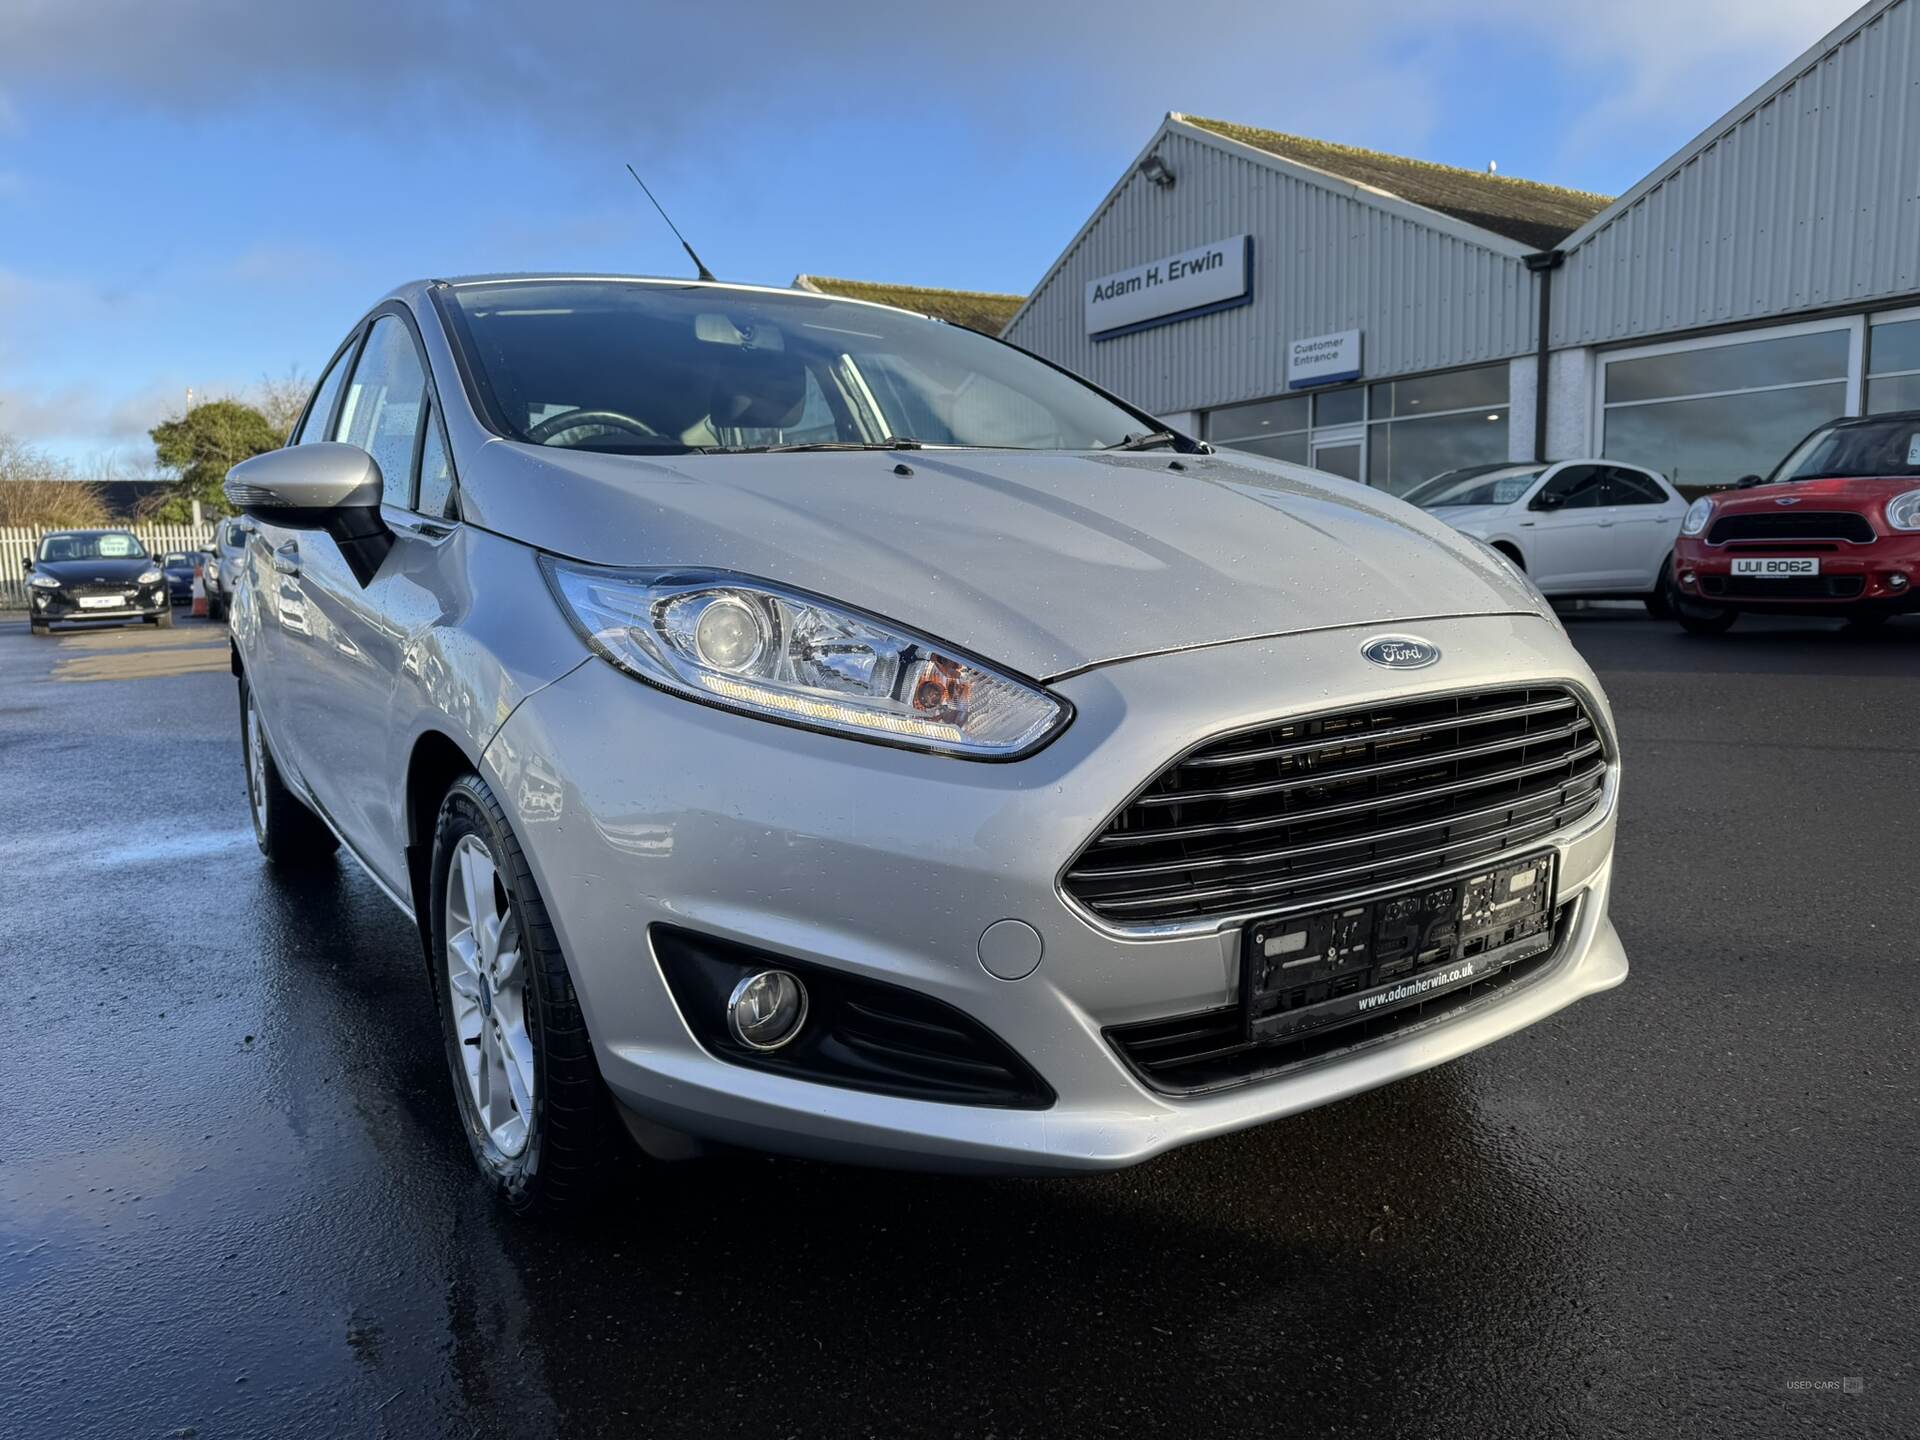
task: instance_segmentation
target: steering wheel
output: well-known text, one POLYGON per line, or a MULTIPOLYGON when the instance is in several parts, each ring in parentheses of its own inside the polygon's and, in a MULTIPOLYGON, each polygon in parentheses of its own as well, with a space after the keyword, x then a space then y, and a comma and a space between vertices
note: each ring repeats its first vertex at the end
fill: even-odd
POLYGON ((588 426, 601 426, 624 430, 646 437, 659 438, 659 432, 641 421, 621 413, 602 409, 577 408, 547 418, 529 429, 525 434, 530 441, 543 444, 556 435, 588 426))

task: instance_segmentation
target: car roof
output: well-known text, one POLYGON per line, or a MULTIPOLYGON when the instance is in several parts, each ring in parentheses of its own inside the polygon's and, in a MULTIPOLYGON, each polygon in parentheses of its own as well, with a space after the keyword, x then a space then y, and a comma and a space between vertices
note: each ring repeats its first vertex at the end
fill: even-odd
POLYGON ((394 288, 387 298, 406 298, 440 285, 457 289, 473 286, 526 283, 595 282, 656 286, 676 290, 705 290, 730 293, 773 296, 820 305, 859 305, 927 319, 940 319, 906 307, 833 294, 822 294, 783 286, 721 281, 704 281, 692 278, 564 271, 560 272, 507 272, 474 274, 415 281, 394 288))
POLYGON ((1825 426, 1815 428, 1854 428, 1866 425, 1890 422, 1897 423, 1920 423, 1920 409, 1910 409, 1855 417, 1843 417, 1827 422, 1825 426))

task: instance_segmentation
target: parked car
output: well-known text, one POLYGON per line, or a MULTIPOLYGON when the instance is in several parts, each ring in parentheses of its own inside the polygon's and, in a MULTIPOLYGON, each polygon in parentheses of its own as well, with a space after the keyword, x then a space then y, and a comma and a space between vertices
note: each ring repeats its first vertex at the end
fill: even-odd
POLYGON ((207 598, 209 618, 218 620, 226 617, 240 566, 244 559, 244 546, 248 527, 246 521, 230 517, 216 524, 213 540, 202 556, 202 579, 207 598))
POLYGON ((402 286, 370 311, 327 364, 291 447, 236 465, 225 483, 272 565, 249 564, 232 596, 232 636, 253 827, 271 863, 305 866, 342 845, 418 926, 466 1133, 480 1170, 515 1209, 564 1208, 592 1190, 632 1135, 653 1155, 684 1155, 711 1141, 862 1162, 1033 1173, 1094 1172, 1351 1095, 1473 1050, 1625 979, 1627 959, 1607 915, 1619 760, 1605 696, 1543 599, 1509 564, 1410 505, 1293 465, 1209 448, 999 340, 878 305, 780 290, 678 281, 500 277, 402 286))
POLYGON ((54 622, 140 619, 166 628, 173 624, 166 578, 157 561, 131 532, 114 529, 53 531, 43 536, 36 555, 26 561, 30 632, 45 636, 54 622))
POLYGON ((1856 629, 1875 629, 1897 614, 1920 608, 1920 410, 1830 422, 1813 431, 1765 478, 1748 476, 1733 490, 1699 498, 1688 511, 1675 552, 1675 616, 1692 633, 1724 633, 1743 612, 1820 614, 1843 618, 1856 629))
POLYGON ((1656 614, 1665 614, 1670 558, 1688 504, 1658 473, 1616 461, 1587 459, 1543 465, 1482 465, 1446 472, 1414 488, 1404 498, 1509 556, 1549 598, 1639 598, 1656 614))
POLYGON ((192 584, 200 565, 200 557, 192 552, 166 552, 161 558, 161 564, 166 576, 170 601, 174 605, 190 605, 192 600, 192 584))

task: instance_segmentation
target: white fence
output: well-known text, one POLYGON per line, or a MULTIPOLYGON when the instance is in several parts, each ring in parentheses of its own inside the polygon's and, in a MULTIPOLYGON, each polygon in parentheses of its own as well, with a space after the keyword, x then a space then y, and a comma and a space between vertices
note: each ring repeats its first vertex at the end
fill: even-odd
MULTIPOLYGON (((41 536, 69 527, 0 527, 0 609, 24 609, 27 605, 24 561, 37 554, 41 536)), ((211 544, 215 526, 135 524, 127 527, 154 555, 175 551, 196 552, 211 544)))

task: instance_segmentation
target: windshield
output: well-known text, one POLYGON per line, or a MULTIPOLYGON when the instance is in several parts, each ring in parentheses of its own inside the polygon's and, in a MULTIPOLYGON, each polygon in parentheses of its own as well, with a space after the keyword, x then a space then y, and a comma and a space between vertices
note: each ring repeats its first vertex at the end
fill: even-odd
POLYGON ((191 568, 196 562, 194 556, 184 553, 169 553, 164 558, 163 565, 167 568, 191 568))
POLYGON ((1463 506, 1512 504, 1523 497, 1543 472, 1543 467, 1490 474, 1481 469, 1445 473, 1425 482, 1401 497, 1409 502, 1426 509, 1463 506))
POLYGON ((1828 477, 1903 477, 1920 475, 1920 422, 1910 417, 1854 425, 1825 427, 1804 440, 1769 477, 1769 483, 1828 477))
POLYGON ((1060 371, 973 331, 877 307, 810 296, 614 281, 566 280, 470 284, 451 287, 453 324, 480 382, 482 407, 507 435, 530 443, 624 453, 757 450, 780 446, 918 444, 1046 450, 1097 450, 1136 440, 1155 428, 1060 371))
POLYGON ((101 532, 97 533, 52 533, 43 538, 38 557, 41 561, 56 562, 78 560, 143 558, 148 554, 135 536, 125 532, 101 532))

